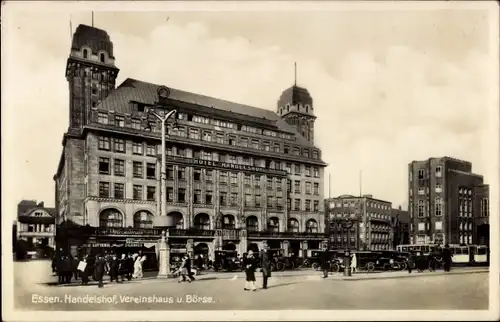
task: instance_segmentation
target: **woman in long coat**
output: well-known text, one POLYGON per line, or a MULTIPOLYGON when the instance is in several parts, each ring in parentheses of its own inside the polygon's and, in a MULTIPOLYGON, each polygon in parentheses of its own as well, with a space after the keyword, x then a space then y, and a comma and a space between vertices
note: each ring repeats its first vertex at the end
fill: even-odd
POLYGON ((257 290, 256 283, 255 272, 256 264, 256 260, 253 254, 253 250, 249 250, 246 258, 244 261, 245 272, 246 278, 244 290, 250 290, 255 291, 257 290))

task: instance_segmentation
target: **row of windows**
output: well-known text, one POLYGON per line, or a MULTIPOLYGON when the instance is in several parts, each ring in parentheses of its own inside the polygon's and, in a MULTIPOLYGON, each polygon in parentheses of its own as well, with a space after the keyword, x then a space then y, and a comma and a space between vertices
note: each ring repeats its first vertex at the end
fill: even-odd
POLYGON ((388 234, 378 233, 372 233, 370 236, 372 240, 377 240, 381 239, 385 240, 389 239, 389 235, 388 234))
MULTIPOLYGON (((319 159, 319 154, 318 150, 302 149, 299 147, 292 147, 288 145, 284 145, 282 150, 280 143, 269 141, 262 141, 258 139, 254 139, 245 137, 238 137, 235 135, 229 135, 219 132, 214 132, 207 130, 201 130, 197 128, 179 126, 168 131, 171 136, 185 137, 196 140, 202 140, 208 142, 215 142, 219 144, 224 144, 249 148, 270 152, 289 154, 308 158, 319 159)), ((275 135, 268 135, 276 137, 276 132, 258 129, 247 126, 241 126, 239 130, 247 132, 265 135, 275 133, 275 135)), ((115 115, 112 124, 118 127, 125 127, 125 116, 115 115)), ((108 113, 99 112, 97 121, 101 124, 106 125, 110 124, 108 113)), ((130 127, 139 131, 144 128, 143 123, 140 119, 131 119, 130 127)), ((220 124, 218 126, 230 128, 235 128, 229 123, 221 121, 213 123, 220 124), (227 126, 222 126, 223 124, 227 126)), ((206 123, 199 120, 206 119, 202 117, 195 117, 192 121, 199 123, 206 123)), ((182 119, 182 113, 179 113, 180 119, 182 119)), ((283 134, 286 136, 292 136, 288 134, 283 134)))
MULTIPOLYGON (((428 222, 419 222, 417 227, 418 229, 418 231, 426 231, 430 229, 430 223, 428 222)), ((443 230, 443 222, 441 221, 436 221, 435 224, 435 230, 443 230)), ((413 224, 411 224, 411 230, 413 230, 413 224)))
MULTIPOLYGON (((442 166, 437 166, 435 169, 435 177, 442 177, 442 166)), ((425 169, 418 169, 418 179, 421 180, 425 178, 425 169)), ((413 175, 412 171, 411 170, 409 173, 409 180, 411 183, 413 175)))
MULTIPOLYGON (((99 197, 103 198, 126 199, 125 187, 124 183, 112 183, 101 181, 99 184, 99 197), (111 186, 113 188, 111 191, 111 186)), ((146 186, 146 197, 144 200, 144 186, 140 185, 133 185, 132 199, 137 200, 141 200, 156 201, 156 186, 146 186)))
MULTIPOLYGON (((428 188, 430 187, 419 187, 418 190, 418 194, 420 195, 424 195, 429 194, 430 189, 428 188)), ((433 190, 437 193, 439 193, 443 192, 441 184, 435 184, 435 189, 433 190)), ((413 189, 410 189, 409 192, 410 196, 414 195, 413 194, 413 189)))
MULTIPOLYGON (((270 169, 285 170, 291 173, 292 164, 272 160, 258 159, 228 154, 214 153, 202 150, 193 150, 189 149, 175 148, 175 155, 173 147, 169 147, 165 150, 167 155, 174 155, 186 158, 192 158, 204 160, 223 162, 260 167, 270 169)), ((98 143, 98 150, 111 151, 119 153, 126 153, 126 141, 118 138, 103 137, 101 136, 98 143)), ((146 148, 144 150, 144 142, 132 141, 132 153, 135 155, 144 155, 145 151, 147 156, 157 156, 159 150, 157 145, 153 144, 146 144, 146 148)), ((319 178, 320 172, 318 167, 304 166, 305 175, 319 178)), ((301 174, 301 164, 294 164, 294 172, 297 176, 301 174)))
MULTIPOLYGON (((352 207, 359 206, 359 200, 345 200, 343 201, 331 201, 330 204, 330 209, 336 208, 347 207, 352 207)), ((368 208, 373 208, 385 210, 390 210, 392 206, 388 205, 370 201, 366 202, 368 208)))
MULTIPOLYGON (((319 183, 317 183, 305 182, 305 194, 308 194, 319 195, 319 183)), ((294 181, 294 184, 293 191, 291 185, 292 181, 288 179, 287 184, 287 191, 292 192, 296 194, 301 194, 302 192, 302 188, 301 181, 297 180, 294 181)))
POLYGON ((300 199, 293 199, 293 209, 292 206, 292 199, 287 199, 287 207, 289 210, 300 211, 304 211, 309 212, 313 211, 314 212, 318 212, 319 210, 319 201, 317 200, 310 200, 306 199, 304 202, 304 208, 302 208, 302 200, 300 199), (311 207, 312 204, 312 209, 311 207))
MULTIPOLYGON (((434 215, 438 217, 443 215, 444 207, 443 203, 443 199, 441 197, 437 197, 436 199, 435 197, 434 208, 434 215)), ((426 216, 426 209, 424 200, 418 200, 417 212, 417 216, 421 218, 426 216)), ((413 212, 412 205, 410 202, 409 206, 410 210, 410 218, 414 217, 413 216, 413 212)))
MULTIPOLYGON (((125 160, 121 159, 113 159, 113 171, 111 171, 111 159, 106 157, 99 157, 99 174, 105 175, 124 176, 126 175, 125 160)), ((146 175, 146 179, 156 179, 156 163, 146 163, 146 171, 144 171, 144 162, 138 161, 133 161, 132 173, 134 178, 139 178, 144 179, 144 175, 146 175)))
MULTIPOLYGON (((91 54, 90 50, 89 50, 85 48, 82 51, 84 60, 85 59, 88 59, 90 54, 91 54)), ((105 63, 106 61, 106 54, 104 53, 99 53, 99 60, 101 63, 105 63)))

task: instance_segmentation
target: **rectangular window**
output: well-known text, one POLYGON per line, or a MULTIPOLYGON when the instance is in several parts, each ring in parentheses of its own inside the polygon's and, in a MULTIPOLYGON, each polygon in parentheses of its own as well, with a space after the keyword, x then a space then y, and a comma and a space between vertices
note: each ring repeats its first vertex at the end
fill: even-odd
POLYGON ((312 158, 314 159, 318 159, 318 151, 314 150, 312 152, 312 158))
POLYGON ((156 201, 156 187, 152 186, 148 186, 147 189, 147 200, 150 201, 156 201))
POLYGON ((310 212, 311 210, 311 200, 305 200, 305 210, 306 212, 310 212))
POLYGON ((220 183, 227 183, 228 181, 228 176, 227 172, 220 172, 219 175, 219 179, 220 183))
POLYGON ((141 180, 144 176, 143 171, 143 163, 141 162, 134 161, 133 164, 133 177, 136 178, 141 178, 141 180))
POLYGON ((114 198, 117 199, 123 199, 125 198, 124 185, 123 183, 114 183, 114 198))
POLYGON ((238 180, 237 173, 230 173, 230 179, 231 184, 236 185, 238 184, 238 180))
POLYGON ((319 210, 319 202, 318 200, 314 200, 313 203, 313 210, 314 212, 318 212, 319 210))
POLYGON ((125 141, 123 139, 119 139, 115 138, 114 141, 114 152, 125 153, 125 141))
POLYGON ((301 190, 300 181, 295 181, 294 184, 294 193, 296 194, 300 194, 301 192, 301 190))
POLYGON ((196 204, 200 204, 201 202, 201 190, 197 189, 195 190, 194 191, 193 198, 194 196, 193 202, 196 204))
POLYGON ((133 185, 133 199, 136 200, 142 200, 143 198, 143 187, 140 185, 133 185))
POLYGON ((125 174, 125 162, 124 160, 114 159, 114 175, 117 176, 124 176, 125 174))
POLYGON ((237 206, 238 204, 238 194, 236 193, 231 193, 231 205, 233 206, 237 206))
POLYGON ((205 175, 205 180, 208 181, 212 181, 213 179, 213 171, 211 170, 206 170, 205 175))
POLYGON ((131 127, 136 130, 140 130, 142 129, 142 125, 140 120, 136 119, 132 119, 131 122, 131 127))
POLYGON ((251 180, 250 175, 245 175, 244 178, 244 183, 245 185, 249 185, 251 184, 251 180))
POLYGON ((186 178, 186 168, 184 167, 179 167, 178 170, 178 179, 183 180, 187 179, 186 178))
POLYGON ((270 151, 270 143, 268 142, 263 142, 263 150, 266 151, 270 151))
POLYGON ((101 124, 107 125, 108 123, 108 115, 107 113, 99 112, 98 115, 98 123, 101 124))
POLYGON ((311 194, 311 184, 310 182, 306 182, 305 186, 306 190, 306 194, 311 194))
POLYGON ((442 230, 442 221, 436 221, 435 224, 435 230, 442 230))
POLYGON ((435 192, 439 192, 438 193, 442 192, 442 188, 441 184, 436 183, 435 188, 435 192))
POLYGON ((206 204, 208 205, 212 205, 213 201, 213 192, 211 190, 207 190, 206 193, 206 204))
POLYGON ((319 195, 319 183, 314 183, 313 192, 314 195, 319 195))
POLYGON ((418 179, 424 179, 424 169, 419 169, 418 172, 418 179))
POLYGON ((168 202, 172 202, 174 198, 174 189, 171 187, 167 187, 167 200, 168 202))
POLYGON ((418 217, 424 217, 424 202, 423 200, 419 200, 418 203, 418 217))
POLYGON ((212 133, 210 132, 204 131, 203 134, 203 141, 211 142, 212 140, 212 133))
POLYGON ((300 166, 299 164, 295 164, 295 173, 296 175, 300 175, 300 166))
POLYGON ((220 202, 220 206, 227 206, 227 192, 220 192, 219 197, 220 202))
POLYGON ((280 144, 274 144, 274 152, 279 153, 280 151, 280 144))
POLYGON ((295 199, 294 202, 294 210, 296 211, 300 211, 301 209, 301 200, 299 199, 295 199))
POLYGON ((244 147, 248 147, 248 138, 240 138, 240 146, 244 147))
POLYGON ((110 196, 110 186, 109 182, 99 182, 99 197, 104 198, 109 198, 110 196))
POLYGON ((248 207, 252 205, 252 195, 250 194, 245 194, 245 198, 244 203, 246 207, 248 207))
POLYGON ((259 149, 259 141, 257 140, 252 140, 252 148, 255 149, 259 149))
POLYGON ((287 192, 291 192, 292 188, 292 184, 291 180, 287 180, 287 192))
POLYGON ((199 140, 200 138, 200 131, 198 129, 190 128, 189 131, 189 138, 199 140))
POLYGON ((436 168, 436 172, 435 173, 436 177, 442 177, 442 168, 441 166, 437 166, 436 168))
POLYGON ((110 159, 108 158, 100 157, 99 160, 99 174, 106 174, 106 175, 110 174, 110 159))
POLYGON ((270 195, 268 195, 267 198, 267 208, 274 208, 274 197, 270 195))
POLYGON ((305 149, 303 151, 303 156, 307 158, 309 158, 309 150, 305 149))
POLYGON ((287 208, 288 210, 292 210, 291 205, 293 204, 291 202, 293 201, 289 198, 287 198, 287 208))
POLYGON ((283 198, 281 197, 276 197, 276 207, 278 210, 282 210, 283 208, 283 198))
POLYGON ((132 145, 132 150, 133 154, 139 155, 143 155, 143 143, 141 142, 133 142, 132 145))
POLYGON ((124 127, 125 125, 125 118, 123 116, 119 116, 115 115, 114 122, 115 120, 115 126, 120 127, 124 127))
POLYGON ((147 163, 147 168, 146 175, 147 179, 156 179, 156 164, 154 163, 147 163))
POLYGON ((216 135, 216 139, 217 143, 222 144, 226 143, 224 141, 224 134, 217 133, 216 135))
POLYGON ((293 148, 293 154, 297 156, 300 156, 300 149, 298 148, 293 148))
POLYGON ((319 172, 319 168, 315 167, 314 168, 314 176, 315 178, 319 178, 320 177, 319 172))
POLYGON ((147 156, 156 156, 157 148, 157 146, 155 145, 147 144, 146 147, 146 152, 147 156))
POLYGON ((184 188, 179 188, 178 191, 178 202, 182 203, 186 202, 186 189, 184 188))
POLYGON ((98 145, 98 149, 100 150, 104 150, 109 151, 110 149, 110 138, 108 137, 99 137, 98 145))
POLYGON ((166 173, 167 179, 173 179, 174 177, 174 169, 172 165, 167 165, 166 173))
POLYGON ((194 181, 201 181, 201 169, 194 169, 193 178, 194 181))
POLYGON ((425 231, 425 223, 421 222, 419 222, 418 225, 418 230, 421 231, 425 231))
POLYGON ((421 195, 425 195, 425 188, 423 187, 419 187, 418 190, 418 194, 421 195))
POLYGON ((256 194, 255 197, 255 207, 257 208, 261 207, 261 196, 260 194, 256 194))

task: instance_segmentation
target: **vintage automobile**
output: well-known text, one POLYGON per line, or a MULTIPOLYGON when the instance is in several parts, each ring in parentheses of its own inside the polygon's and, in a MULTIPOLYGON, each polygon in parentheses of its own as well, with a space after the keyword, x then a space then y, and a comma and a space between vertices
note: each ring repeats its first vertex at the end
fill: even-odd
POLYGON ((214 256, 214 261, 212 264, 214 271, 224 270, 229 272, 234 271, 241 270, 243 269, 239 259, 236 251, 228 250, 216 250, 214 256))

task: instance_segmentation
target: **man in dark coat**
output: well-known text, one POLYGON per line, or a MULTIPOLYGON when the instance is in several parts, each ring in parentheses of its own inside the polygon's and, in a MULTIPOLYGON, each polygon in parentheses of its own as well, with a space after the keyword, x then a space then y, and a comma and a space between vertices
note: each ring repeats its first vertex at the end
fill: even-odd
POLYGON ((323 272, 323 278, 327 278, 328 277, 329 263, 329 251, 326 249, 325 249, 321 252, 320 257, 320 265, 323 272))
POLYGON ((446 244, 443 250, 442 255, 444 267, 444 271, 447 272, 449 272, 451 267, 452 257, 452 255, 448 244, 446 244))
POLYGON ((118 282, 118 275, 119 265, 119 261, 116 254, 113 254, 110 260, 109 261, 109 267, 110 282, 112 282, 114 281, 118 282))
POLYGON ((61 284, 65 282, 65 281, 64 262, 65 258, 62 254, 59 254, 58 258, 56 259, 56 263, 58 278, 58 283, 61 284))
POLYGON ((408 273, 410 273, 411 275, 413 267, 414 263, 414 258, 412 253, 410 252, 407 259, 407 265, 408 273))
POLYGON ((260 255, 261 259, 261 267, 263 278, 263 289, 267 289, 268 279, 271 275, 271 261, 269 257, 269 254, 266 247, 265 246, 260 255))
POLYGON ((127 273, 126 272, 127 280, 131 281, 132 277, 134 270, 134 260, 131 254, 129 253, 125 261, 127 273))
POLYGON ((187 258, 185 267, 187 271, 187 274, 190 280, 193 281, 195 280, 195 276, 194 278, 193 273, 191 270, 191 259, 188 254, 187 256, 186 254, 187 258))
POLYGON ((107 265, 105 258, 100 254, 99 254, 96 260, 95 265, 95 275, 98 282, 98 287, 101 288, 103 287, 103 280, 106 268, 106 263, 107 265))
POLYGON ((80 274, 77 268, 80 261, 78 257, 79 256, 75 256, 72 260, 71 266, 72 274, 75 280, 77 281, 80 274))
POLYGON ((72 256, 70 255, 65 257, 63 266, 64 268, 64 281, 66 284, 70 284, 71 283, 72 275, 73 275, 72 268, 73 263, 72 256))

